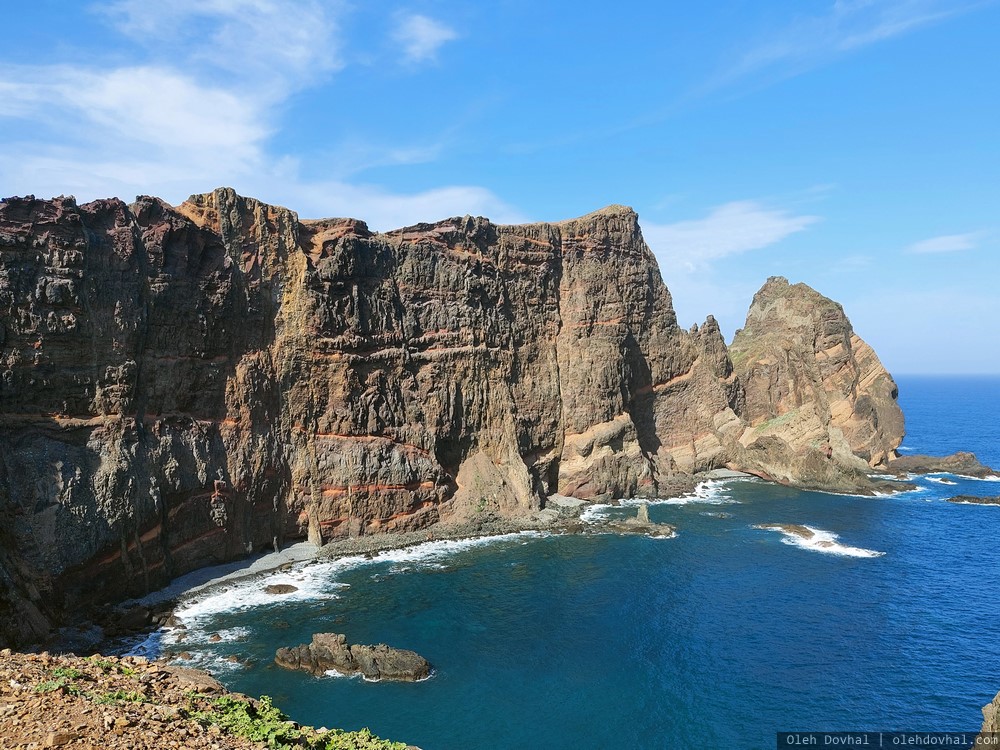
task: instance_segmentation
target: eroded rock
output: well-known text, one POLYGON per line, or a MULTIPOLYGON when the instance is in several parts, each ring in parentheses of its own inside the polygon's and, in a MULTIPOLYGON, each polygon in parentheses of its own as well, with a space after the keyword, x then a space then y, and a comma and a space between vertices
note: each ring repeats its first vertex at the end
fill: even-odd
POLYGON ((663 496, 695 473, 728 466, 798 485, 850 490, 872 487, 866 472, 890 460, 903 432, 893 382, 835 304, 807 287, 771 279, 756 297, 745 327, 729 350, 713 317, 690 330, 682 329, 634 211, 615 205, 567 222, 502 227, 480 217, 463 217, 377 234, 355 219, 301 220, 291 211, 220 189, 174 207, 147 195, 134 203, 10 198, 0 205, 0 643, 44 640, 51 625, 95 599, 113 601, 145 593, 192 569, 279 547, 290 539, 324 541, 496 517, 535 517, 554 492, 586 500, 663 496))
POLYGON ((904 475, 910 473, 918 474, 943 473, 981 478, 989 476, 999 476, 995 470, 981 463, 973 453, 967 452, 957 452, 948 456, 938 457, 923 455, 903 455, 894 460, 889 467, 890 471, 899 475, 904 475))
POLYGON ((321 633, 313 635, 311 643, 291 648, 277 649, 275 661, 278 665, 288 669, 300 669, 320 676, 331 670, 347 675, 359 674, 371 680, 415 681, 427 678, 430 674, 431 666, 424 658, 412 651, 394 648, 384 644, 370 645, 348 645, 344 634, 321 633))
POLYGON ((996 505, 1000 505, 1000 497, 996 496, 992 497, 988 497, 965 495, 960 495, 946 499, 950 502, 958 504, 996 505))

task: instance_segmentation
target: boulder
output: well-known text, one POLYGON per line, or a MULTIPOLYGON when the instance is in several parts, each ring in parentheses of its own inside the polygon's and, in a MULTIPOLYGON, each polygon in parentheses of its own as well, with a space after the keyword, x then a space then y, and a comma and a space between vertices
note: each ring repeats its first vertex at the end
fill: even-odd
POLYGON ((275 663, 287 669, 300 669, 319 676, 329 671, 335 671, 345 675, 359 674, 370 680, 416 681, 427 678, 431 671, 431 666, 423 657, 412 651, 394 648, 384 644, 368 645, 349 645, 344 634, 328 633, 313 634, 312 643, 276 650, 275 663))
POLYGON ((265 593, 273 595, 282 595, 298 591, 298 587, 290 584, 270 584, 265 587, 265 593))

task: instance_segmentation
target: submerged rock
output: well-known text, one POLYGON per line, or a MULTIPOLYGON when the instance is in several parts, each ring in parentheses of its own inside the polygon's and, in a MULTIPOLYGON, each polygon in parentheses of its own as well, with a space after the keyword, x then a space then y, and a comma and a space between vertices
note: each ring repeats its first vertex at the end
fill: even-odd
POLYGON ((1000 505, 1000 496, 991 497, 987 497, 964 495, 959 495, 946 499, 949 502, 960 504, 998 505, 1000 505))
POLYGON ((264 592, 271 595, 281 595, 291 593, 298 591, 298 587, 290 584, 270 584, 265 587, 264 592))
POLYGON ((779 531, 799 537, 806 540, 812 539, 815 535, 814 531, 806 526, 798 524, 786 524, 776 523, 774 524, 756 524, 751 527, 755 529, 779 531))
POLYGON ((319 633, 313 635, 311 643, 289 648, 281 648, 276 651, 275 664, 288 669, 300 669, 320 676, 331 670, 346 675, 360 674, 370 680, 416 681, 430 676, 431 666, 423 657, 412 651, 394 648, 384 644, 370 645, 347 645, 345 634, 319 633))

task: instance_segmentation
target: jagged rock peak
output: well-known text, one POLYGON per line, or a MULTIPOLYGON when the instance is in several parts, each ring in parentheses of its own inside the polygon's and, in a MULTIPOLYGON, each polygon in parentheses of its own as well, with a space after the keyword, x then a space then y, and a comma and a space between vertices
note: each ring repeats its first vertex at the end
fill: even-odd
POLYGON ((746 401, 742 416, 750 424, 740 443, 749 448, 768 446, 761 470, 775 477, 803 482, 803 474, 811 474, 816 486, 837 486, 828 469, 834 466, 862 472, 893 459, 904 434, 902 413, 897 403, 897 387, 869 345, 856 334, 841 305, 801 283, 792 285, 783 277, 771 277, 755 296, 743 328, 737 333, 729 351, 738 380, 742 383, 746 401), (831 461, 815 460, 807 470, 801 462, 814 454, 831 461))
POLYGON ((559 221, 555 224, 563 224, 573 222, 584 222, 599 218, 605 218, 612 217, 638 221, 638 215, 633 208, 619 204, 612 204, 579 217, 559 221))

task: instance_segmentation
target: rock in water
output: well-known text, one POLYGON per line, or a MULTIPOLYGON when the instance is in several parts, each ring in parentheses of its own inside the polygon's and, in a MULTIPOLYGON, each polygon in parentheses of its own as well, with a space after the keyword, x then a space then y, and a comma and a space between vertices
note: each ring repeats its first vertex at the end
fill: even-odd
POLYGON ((863 471, 889 460, 903 433, 893 385, 872 351, 855 336, 840 307, 804 286, 773 279, 760 291, 731 355, 713 318, 689 331, 678 327, 670 296, 632 210, 616 205, 567 222, 500 227, 481 217, 463 217, 376 234, 354 219, 300 220, 294 212, 220 189, 173 207, 154 197, 77 204, 72 198, 9 198, 0 203, 0 456, 0 643, 41 641, 49 626, 97 599, 120 600, 162 586, 178 574, 307 538, 318 544, 333 538, 419 529, 438 522, 536 514, 553 492, 584 499, 657 496, 674 486, 679 475, 728 466, 802 485, 840 489, 868 487, 863 471))
POLYGON ((272 584, 265 586, 265 593, 273 595, 282 595, 298 591, 298 587, 290 584, 272 584))
POLYGON ((431 666, 424 658, 412 651, 393 648, 384 644, 370 645, 348 645, 344 634, 320 633, 313 635, 312 642, 291 648, 277 649, 275 661, 278 665, 288 669, 300 669, 320 676, 331 670, 347 675, 360 674, 372 680, 415 681, 429 677, 431 666))
POLYGON ((991 702, 982 708, 984 719, 981 729, 980 740, 976 746, 988 747, 995 746, 1000 735, 1000 693, 998 693, 991 702))
POLYGON ((965 495, 949 497, 946 501, 958 504, 996 505, 1000 505, 1000 497, 996 496, 988 497, 965 495))
POLYGON ((929 473, 945 473, 980 478, 997 475, 993 469, 982 464, 973 453, 965 452, 957 452, 948 456, 940 457, 921 455, 906 455, 894 460, 889 468, 894 473, 901 475, 912 473, 924 474, 929 473))

